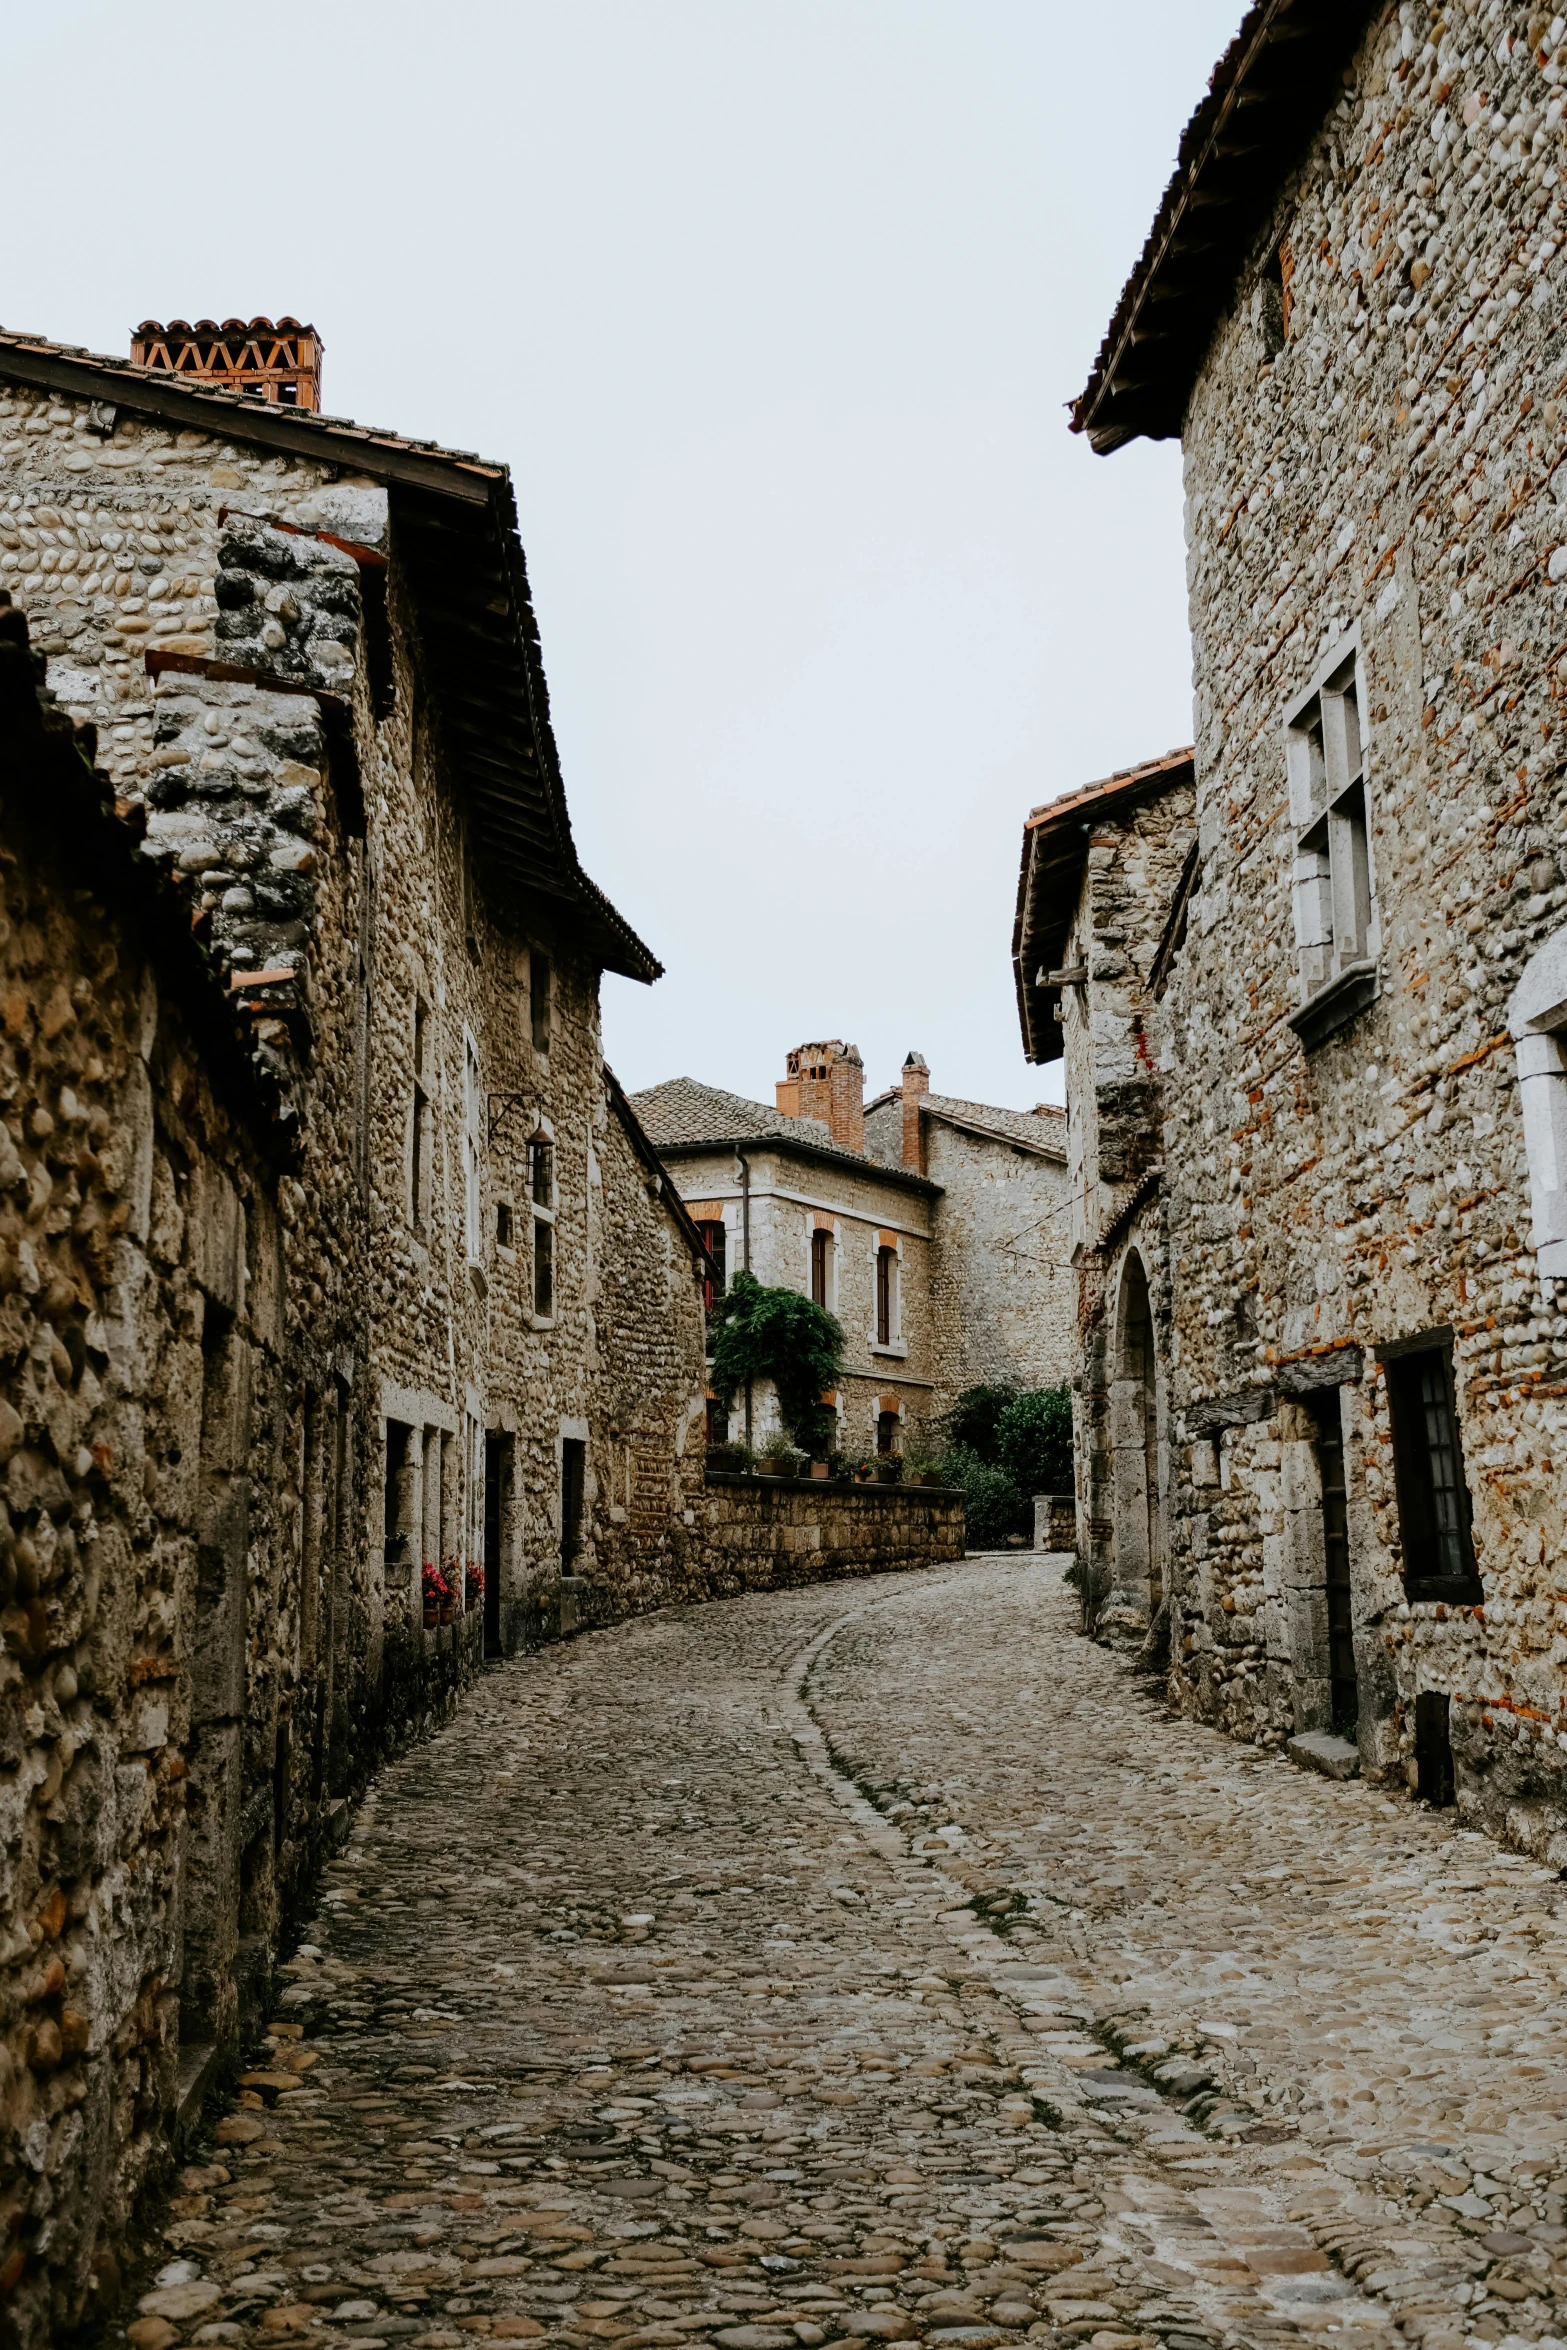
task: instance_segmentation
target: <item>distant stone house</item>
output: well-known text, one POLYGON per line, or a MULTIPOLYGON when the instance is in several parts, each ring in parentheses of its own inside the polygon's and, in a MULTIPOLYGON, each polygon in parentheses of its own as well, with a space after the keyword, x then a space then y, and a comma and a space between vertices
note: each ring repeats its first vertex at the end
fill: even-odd
MULTIPOLYGON (((1560 20, 1513 5, 1443 12, 1413 3, 1326 13, 1275 1, 1251 9, 1183 138, 1178 166, 1073 419, 1103 453, 1139 434, 1183 440, 1196 731, 1190 818, 1168 792, 1145 799, 1105 850, 1104 890, 1136 901, 1119 953, 1155 959, 1127 1000, 1028 945, 1067 934, 1085 885, 1074 862, 1024 875, 1019 976, 1026 1038, 1039 1053, 1054 998, 1106 1035, 1142 1019, 1148 1192, 1122 1230, 1097 1225, 1106 1303, 1108 1409, 1140 1384, 1147 1444, 1138 1469, 1131 1422, 1085 1470, 1084 1516, 1110 1522, 1150 1483, 1162 1555, 1117 1586, 1148 1615, 1164 1600, 1176 1697, 1249 1738, 1340 1732, 1368 1773, 1396 1775, 1547 1859, 1567 1862, 1567 1608, 1556 1567, 1567 1525, 1567 1342, 1564 778, 1559 685, 1567 531, 1557 493, 1567 430, 1567 147, 1560 20), (1132 887, 1146 828, 1176 812, 1194 834, 1163 905, 1132 887)), ((1084 1107, 1083 1190, 1096 1182, 1084 1107)), ((1049 809, 1037 836, 1066 839, 1049 809)))
POLYGON ((1 741, 8 973, 0 1021, 11 1069, 0 1111, 0 1427, 7 1680, 0 1692, 0 2204, 8 2229, 8 2324, 26 2345, 57 2338, 93 2304, 149 2165, 264 1998, 285 1922, 383 1742, 432 1717, 462 1679, 525 1636, 702 1591, 703 1245, 601 1054, 601 974, 651 982, 659 965, 579 867, 570 831, 506 468, 329 418, 298 401, 0 334, 0 576, 90 757, 57 743, 77 832, 23 822, 47 781, 16 693, 1 741), (447 1571, 452 1622, 425 1622, 423 1564, 447 1571))
MULTIPOLYGON (((899 1086, 864 1104, 862 1063, 855 1047, 830 1039, 791 1050, 774 1108, 683 1077, 652 1088, 632 1100, 709 1248, 720 1282, 744 1266, 765 1283, 796 1288, 837 1314, 846 1335, 845 1376, 836 1396, 840 1448, 850 1452, 903 1451, 913 1442, 940 1441, 934 1425, 964 1388, 982 1381, 1049 1385, 1069 1375, 1073 1292, 1063 1248, 1066 1197, 1063 1116, 1051 1108, 1023 1114, 931 1095, 924 1060, 910 1054, 899 1086)), ((752 1397, 749 1435, 756 1440, 772 1427, 772 1399, 752 1397)), ((734 1433, 746 1433, 743 1404, 736 1404, 734 1433)))
POLYGON ((1171 1436, 1165 1384, 1156 1379, 1153 1342, 1155 1302, 1166 1329, 1161 999, 1179 941, 1195 841, 1192 753, 1182 749, 1037 808, 1026 823, 1014 951, 1026 1052, 1036 1063, 1065 1062, 1070 1259, 1077 1284, 1073 1383, 1080 1550, 1099 1617, 1112 1608, 1145 1628, 1164 1597, 1171 1436))

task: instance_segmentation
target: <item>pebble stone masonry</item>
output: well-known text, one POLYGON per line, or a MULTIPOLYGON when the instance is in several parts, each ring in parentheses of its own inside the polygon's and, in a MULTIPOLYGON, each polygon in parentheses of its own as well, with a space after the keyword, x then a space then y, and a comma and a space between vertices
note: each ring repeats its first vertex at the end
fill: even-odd
POLYGON ((902 2342, 946 2350, 1386 2350, 1559 2343, 1564 2295, 1567 1903, 1555 1874, 1367 1782, 1331 1783, 1167 1712, 1115 1654, 1078 1640, 1062 1562, 1012 1554, 861 1586, 758 1595, 627 1623, 488 1675, 433 1742, 382 1771, 328 1880, 230 2113, 190 2157, 172 2210, 133 2281, 133 2350, 454 2350, 485 2341, 563 2350, 814 2350, 902 2342))
MULTIPOLYGON (((1112 948, 1142 974, 1129 995, 1087 973, 1088 1000, 1147 1082, 1153 1175, 1100 1236, 1106 1387, 1126 1416, 1081 1492, 1120 1609, 1169 1638, 1170 1688, 1181 1704, 1267 1743, 1342 1727, 1368 1773, 1413 1781, 1451 1740, 1460 1815, 1556 1865, 1567 1861, 1567 1324, 1561 1181, 1565 862, 1561 652, 1567 611, 1567 132, 1563 17, 1494 0, 1333 11, 1293 1, 1253 9, 1221 66, 1077 418, 1105 449, 1138 430, 1182 437, 1195 691, 1195 851, 1179 882, 1112 948), (1474 1564, 1442 1585, 1401 1501, 1391 1410, 1404 1348, 1449 1361, 1474 1564), (1321 820, 1338 748, 1313 734, 1349 683, 1363 752, 1366 844, 1360 871, 1349 799, 1331 886, 1321 820), (1333 1662, 1320 1444, 1323 1430, 1344 1449, 1353 1666, 1333 1662), (1157 1472, 1151 1529, 1119 1559, 1120 1513, 1092 1500, 1157 1472), (1217 322, 1178 339, 1199 285, 1181 238, 1227 273, 1217 322), (1226 172, 1252 167, 1258 196, 1243 245, 1224 246, 1226 172), (1301 88, 1321 90, 1321 109, 1292 146, 1268 114, 1301 88), (1139 1421, 1144 1281, 1154 1342, 1145 1432, 1139 1421)), ((1141 859, 1141 816, 1114 853, 1141 859)))

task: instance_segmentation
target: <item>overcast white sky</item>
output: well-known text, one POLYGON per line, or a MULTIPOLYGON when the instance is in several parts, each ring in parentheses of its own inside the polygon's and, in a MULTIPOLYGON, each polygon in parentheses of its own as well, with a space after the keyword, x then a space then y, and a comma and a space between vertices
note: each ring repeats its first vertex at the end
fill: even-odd
POLYGON ((1008 957, 1022 820, 1030 805, 1190 738, 1178 451, 1138 444, 1102 462, 1064 424, 1171 168, 1177 137, 1238 17, 1241 0, 1126 0, 1114 13, 1047 0, 395 0, 53 2, 7 20, 9 238, 0 271, 0 321, 117 354, 140 318, 292 311, 324 334, 326 408, 505 459, 513 465, 574 829, 585 864, 668 966, 653 990, 605 981, 606 1048, 628 1088, 687 1073, 767 1100, 791 1043, 836 1034, 859 1042, 874 1090, 918 1047, 939 1090, 1025 1107, 1055 1089, 1021 1060, 1008 957))

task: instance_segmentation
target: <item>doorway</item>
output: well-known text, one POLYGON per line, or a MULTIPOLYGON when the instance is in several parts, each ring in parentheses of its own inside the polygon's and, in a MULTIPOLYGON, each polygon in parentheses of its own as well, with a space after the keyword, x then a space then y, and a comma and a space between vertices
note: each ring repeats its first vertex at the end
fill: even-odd
POLYGON ((505 1537, 511 1523, 514 1440, 509 1434, 489 1433, 485 1436, 483 1551, 484 1590, 483 1595, 484 1656, 487 1660, 500 1658, 503 1653, 502 1624, 502 1562, 505 1537))
POLYGON ((1342 1429, 1340 1390, 1333 1387, 1309 1400, 1320 1480, 1331 1729, 1352 1742, 1359 1736, 1359 1695, 1354 1643, 1345 1453, 1342 1429))
POLYGON ((1162 1602, 1163 1588, 1154 1332, 1146 1271, 1136 1251, 1124 1261, 1111 1398, 1111 1438, 1114 1482, 1117 1583, 1127 1602, 1146 1609, 1150 1620, 1162 1602))
POLYGON ((564 1575, 579 1572, 576 1562, 580 1551, 585 1483, 586 1444, 582 1439, 566 1437, 562 1439, 561 1472, 561 1570, 564 1575))

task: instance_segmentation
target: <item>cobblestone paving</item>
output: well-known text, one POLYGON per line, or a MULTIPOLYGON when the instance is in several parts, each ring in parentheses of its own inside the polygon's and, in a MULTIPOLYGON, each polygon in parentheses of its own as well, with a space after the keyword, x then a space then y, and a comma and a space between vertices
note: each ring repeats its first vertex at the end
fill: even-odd
POLYGON ((457 2349, 469 2341, 768 2350, 905 2341, 976 2350, 1029 2340, 1111 2350, 1257 2345, 1550 2340, 1557 2318, 1567 2084, 1566 1933, 1558 1881, 1411 1805, 1307 1776, 1168 1717, 1128 1667, 1076 1637, 1058 1563, 1015 1557, 663 1614, 493 1670, 443 1734, 382 1773, 330 1881, 239 2103, 181 2177, 162 2255, 128 2330, 138 2350, 192 2343, 457 2349))

